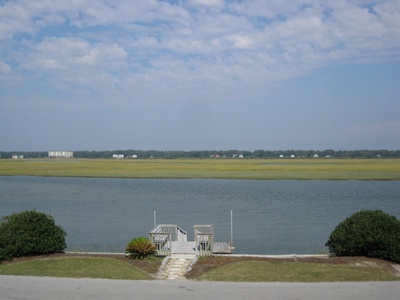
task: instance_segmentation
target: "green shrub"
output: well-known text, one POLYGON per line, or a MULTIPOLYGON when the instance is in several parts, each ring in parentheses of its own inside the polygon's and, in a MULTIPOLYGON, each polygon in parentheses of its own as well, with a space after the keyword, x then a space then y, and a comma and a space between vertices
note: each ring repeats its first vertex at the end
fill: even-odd
POLYGON ((126 248, 126 252, 129 256, 130 258, 135 259, 143 259, 145 258, 154 256, 156 253, 156 247, 152 242, 151 240, 145 237, 139 237, 133 239, 127 244, 126 248))
POLYGON ((380 210, 371 211, 367 210, 358 212, 346 219, 337 226, 331 234, 329 239, 325 245, 328 246, 331 253, 337 256, 363 256, 383 259, 395 262, 400 262, 400 220, 393 216, 387 214, 380 210))
POLYGON ((63 251, 66 247, 65 238, 66 234, 62 227, 56 225, 52 216, 33 210, 16 213, 9 216, 4 216, 0 224, 0 261, 12 259, 14 257, 28 256, 46 254, 50 254, 63 251))

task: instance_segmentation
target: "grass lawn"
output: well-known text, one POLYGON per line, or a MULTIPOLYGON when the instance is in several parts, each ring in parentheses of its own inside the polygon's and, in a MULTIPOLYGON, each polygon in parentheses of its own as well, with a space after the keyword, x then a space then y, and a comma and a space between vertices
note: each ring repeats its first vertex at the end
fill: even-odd
MULTIPOLYGON (((244 282, 324 282, 347 281, 400 281, 400 273, 393 267, 392 263, 386 261, 361 257, 333 258, 309 258, 281 259, 221 256, 200 258, 186 277, 192 280, 244 282)), ((152 280, 161 264, 161 258, 140 261, 130 260, 124 256, 114 257, 107 257, 99 255, 61 255, 17 259, 12 262, 6 262, 0 265, 0 275, 51 276, 55 277, 120 279, 131 280, 152 280)))
POLYGON ((0 266, 0 275, 13 275, 36 276, 64 277, 73 278, 96 278, 113 279, 136 280, 152 280, 162 260, 158 259, 143 261, 133 261, 123 257, 119 258, 95 256, 85 256, 79 257, 64 255, 51 256, 17 259, 13 262, 4 262, 0 266))
POLYGON ((391 263, 385 261, 373 259, 356 257, 349 258, 291 259, 238 258, 222 257, 207 257, 199 260, 187 277, 195 280, 218 281, 245 282, 324 282, 347 281, 396 281, 400 280, 400 275, 392 265, 391 263))

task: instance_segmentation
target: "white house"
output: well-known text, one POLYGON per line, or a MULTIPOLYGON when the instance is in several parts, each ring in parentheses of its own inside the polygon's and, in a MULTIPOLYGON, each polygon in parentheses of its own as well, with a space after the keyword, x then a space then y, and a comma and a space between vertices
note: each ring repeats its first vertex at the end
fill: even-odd
POLYGON ((124 155, 122 154, 113 154, 113 158, 120 159, 124 158, 124 155))
POLYGON ((48 157, 51 158, 73 158, 73 152, 71 151, 49 151, 48 153, 48 157))

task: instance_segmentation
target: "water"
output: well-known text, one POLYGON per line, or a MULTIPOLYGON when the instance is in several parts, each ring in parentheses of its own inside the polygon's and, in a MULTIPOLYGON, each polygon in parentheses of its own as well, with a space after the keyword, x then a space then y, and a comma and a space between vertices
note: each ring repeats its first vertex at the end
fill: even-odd
POLYGON ((122 252, 126 244, 134 237, 146 236, 153 226, 153 210, 157 210, 157 224, 177 224, 187 231, 191 240, 193 239, 193 225, 214 224, 216 240, 229 242, 231 238, 230 210, 233 210, 233 238, 235 253, 254 254, 301 254, 322 252, 332 230, 343 220, 354 212, 364 209, 380 209, 400 219, 400 182, 370 181, 273 181, 194 179, 189 180, 151 179, 111 179, 20 177, 0 177, 0 216, 33 209, 50 214, 54 217, 57 224, 62 226, 67 233, 66 241, 69 250, 122 252))

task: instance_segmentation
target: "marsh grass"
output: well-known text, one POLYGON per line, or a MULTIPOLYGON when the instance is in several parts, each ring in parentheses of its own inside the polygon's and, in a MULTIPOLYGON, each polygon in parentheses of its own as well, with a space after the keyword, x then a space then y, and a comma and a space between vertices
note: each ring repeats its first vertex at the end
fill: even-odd
POLYGON ((43 276, 76 278, 97 278, 118 279, 141 280, 151 280, 153 277, 132 265, 116 259, 100 257, 70 257, 68 258, 56 258, 36 259, 13 263, 0 265, 0 275, 43 276))
POLYGON ((123 160, 103 159, 36 159, 14 160, 2 159, 0 163, 0 175, 5 176, 23 175, 28 176, 90 177, 117 178, 172 178, 176 179, 197 178, 242 179, 277 180, 282 179, 315 180, 400 180, 400 159, 174 159, 170 160, 164 159, 153 159, 139 160, 127 159, 123 160))

